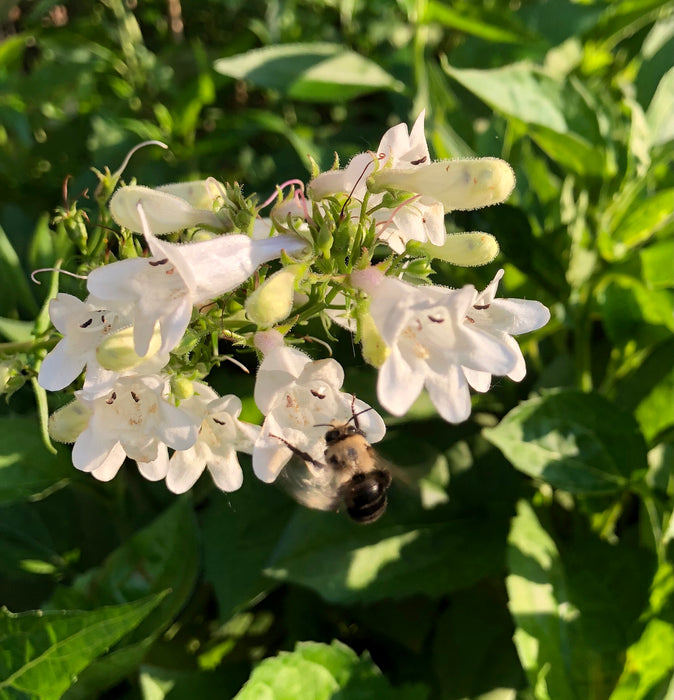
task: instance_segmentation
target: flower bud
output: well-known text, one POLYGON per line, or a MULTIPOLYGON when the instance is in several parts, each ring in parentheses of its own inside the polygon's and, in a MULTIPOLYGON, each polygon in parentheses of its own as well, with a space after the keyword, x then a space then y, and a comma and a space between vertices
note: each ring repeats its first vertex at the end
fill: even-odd
POLYGON ((384 168, 370 176, 367 181, 369 189, 374 192, 380 192, 388 188, 417 193, 442 203, 445 211, 471 210, 500 203, 510 195, 515 185, 515 176, 510 164, 498 158, 477 158, 440 161, 417 167, 404 169, 384 168))
POLYGON ((161 334, 158 322, 154 329, 146 355, 141 357, 134 350, 134 328, 130 326, 108 336, 96 349, 96 357, 100 365, 105 369, 118 372, 134 368, 149 357, 155 356, 161 346, 161 334))
POLYGON ((303 274, 306 266, 300 265, 293 265, 283 268, 264 281, 247 299, 245 305, 247 317, 261 327, 269 327, 287 318, 292 309, 295 283, 297 278, 303 274))
POLYGON ((470 232, 466 233, 447 234, 444 244, 438 246, 428 243, 413 246, 415 250, 419 250, 433 257, 458 266, 469 267, 485 265, 492 261, 499 253, 499 245, 495 237, 490 234, 481 232, 470 232))
POLYGON ((358 330, 360 337, 362 355, 364 360, 369 364, 377 368, 381 366, 390 354, 390 350, 379 333, 370 314, 366 312, 358 316, 358 330))
POLYGON ((207 180, 188 183, 178 183, 155 189, 143 186, 125 186, 116 191, 109 203, 109 208, 113 218, 118 224, 133 231, 139 232, 143 231, 143 225, 137 209, 138 205, 142 206, 150 231, 156 235, 160 235, 200 225, 206 225, 222 229, 222 223, 212 210, 214 197, 207 180))
POLYGON ((66 405, 51 415, 48 422, 48 429, 49 435, 54 441, 65 443, 74 443, 87 426, 92 412, 89 408, 79 401, 75 400, 66 405))
POLYGON ((175 376, 171 378, 171 392, 174 398, 180 401, 190 399, 194 394, 194 382, 184 377, 175 376))

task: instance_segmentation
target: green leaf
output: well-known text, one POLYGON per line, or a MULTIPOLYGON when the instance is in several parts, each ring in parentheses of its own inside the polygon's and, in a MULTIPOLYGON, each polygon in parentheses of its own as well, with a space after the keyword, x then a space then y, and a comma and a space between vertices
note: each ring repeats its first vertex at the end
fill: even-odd
MULTIPOLYGON (((609 700, 644 700, 655 697, 653 691, 659 686, 664 689, 671 679, 674 666, 674 628, 671 624, 659 619, 653 619, 647 625, 640 639, 631 646, 627 651, 624 670, 615 689, 611 695, 609 700)), ((665 698, 665 694, 658 696, 665 698)))
POLYGON ((502 689, 503 698, 514 698, 516 691, 523 683, 523 673, 512 638, 514 630, 502 589, 494 586, 490 583, 453 594, 445 611, 436 618, 433 645, 434 668, 443 690, 442 698, 500 698, 495 689, 502 689))
MULTIPOLYGON (((391 503, 386 514, 382 519, 366 528, 333 514, 299 510, 289 523, 265 572, 269 576, 281 581, 290 581, 313 589, 327 601, 341 603, 367 602, 387 598, 397 599, 419 593, 436 596, 468 586, 497 571, 502 562, 504 519, 494 516, 452 516, 444 506, 438 506, 427 512, 391 503)), ((398 493, 399 497, 413 500, 414 494, 398 493)))
POLYGON ((64 486, 68 481, 73 469, 70 459, 70 450, 62 447, 56 455, 49 454, 38 438, 40 426, 36 418, 25 416, 1 416, 0 421, 0 503, 9 503, 20 500, 41 498, 64 486))
POLYGON ((28 284, 18 256, 4 230, 0 226, 0 277, 3 281, 3 293, 0 302, 0 314, 9 315, 16 310, 20 310, 32 316, 38 313, 38 307, 28 284))
POLYGON ((343 46, 336 44, 316 42, 317 43, 282 44, 249 51, 243 54, 216 60, 214 67, 217 72, 241 80, 246 80, 257 86, 277 90, 294 99, 316 102, 341 102, 378 90, 402 90, 400 84, 389 74, 373 62, 343 46))
POLYGON ((235 700, 290 700, 295 698, 305 700, 327 700, 341 698, 352 700, 375 698, 382 700, 423 700, 428 697, 428 690, 422 685, 393 688, 365 653, 360 657, 350 648, 335 639, 330 645, 313 642, 299 642, 293 652, 282 652, 279 656, 266 659, 257 666, 240 692, 235 696, 235 700))
POLYGON ((443 25, 486 40, 491 42, 520 43, 526 40, 532 41, 532 34, 519 27, 509 28, 506 24, 510 18, 505 13, 494 17, 494 21, 487 21, 482 17, 470 17, 464 12, 455 10, 435 0, 430 0, 426 5, 425 12, 422 18, 423 23, 437 22, 443 25), (496 24, 499 19, 502 24, 496 24))
POLYGON ((166 593, 161 593, 130 603, 105 607, 92 611, 34 611, 16 614, 0 608, 0 642, 3 652, 0 658, 0 689, 0 698, 13 698, 25 696, 38 697, 44 700, 58 700, 83 669, 142 621, 161 601, 166 593))
POLYGON ((650 440, 663 430, 674 423, 674 404, 671 399, 674 394, 674 369, 670 360, 674 352, 674 338, 670 337, 664 341, 653 347, 649 353, 633 371, 621 377, 615 386, 613 401, 625 410, 633 411, 646 439, 650 440))
POLYGON ((671 291, 662 289, 650 290, 638 280, 627 275, 608 274, 595 289, 596 303, 606 332, 616 347, 636 345, 643 348, 668 339, 674 330, 674 299, 671 291))
POLYGON ((24 321, 8 318, 0 317, 0 336, 3 336, 6 340, 14 342, 26 342, 32 339, 32 335, 33 323, 28 321, 24 321))
POLYGON ((543 395, 522 403, 505 416, 497 427, 483 430, 483 435, 503 452, 507 459, 519 470, 532 477, 541 479, 560 489, 579 494, 619 493, 625 489, 632 474, 646 468, 646 445, 637 425, 632 416, 598 394, 585 394, 578 391, 568 390, 543 395))
POLYGON ((674 113, 670 107, 674 98, 674 67, 671 67, 661 79, 646 112, 646 118, 651 131, 651 142, 655 145, 663 144, 674 139, 674 113))
POLYGON ((548 76, 539 68, 531 64, 522 63, 489 70, 456 68, 448 64, 444 65, 446 72, 463 86, 497 111, 509 117, 515 118, 527 124, 536 124, 560 133, 566 133, 569 129, 564 113, 563 93, 559 82, 548 76))
POLYGON ((568 700, 581 699, 572 670, 571 650, 576 640, 572 628, 572 621, 579 613, 569 600, 564 577, 555 543, 540 525, 530 505, 521 500, 511 527, 507 559, 509 571, 506 581, 510 611, 516 623, 514 640, 521 661, 537 699, 548 700, 563 698, 568 700))
POLYGON ((295 510, 295 503, 277 487, 263 484, 254 478, 248 478, 237 492, 225 495, 219 494, 202 513, 201 520, 203 540, 205 577, 214 586, 221 618, 227 620, 236 611, 262 596, 275 584, 262 575, 262 571, 275 547, 287 521, 295 510))
POLYGON ((674 189, 670 188, 653 194, 648 194, 640 201, 635 202, 628 211, 625 217, 617 221, 613 220, 609 231, 600 233, 599 240, 601 253, 608 260, 618 260, 622 259, 632 252, 634 248, 646 242, 674 220, 674 214, 672 210, 672 202, 674 202, 674 189))
POLYGON ((183 605, 193 589, 199 566, 199 547, 196 522, 190 496, 180 498, 146 527, 136 533, 108 556, 100 567, 92 569, 78 577, 70 587, 58 587, 50 603, 50 607, 93 609, 99 606, 120 601, 128 602, 170 588, 171 593, 148 619, 135 631, 133 639, 137 641, 156 632, 170 622, 183 605))
POLYGON ((612 545, 600 540, 581 523, 577 523, 576 529, 559 540, 565 545, 557 544, 543 528, 528 502, 521 501, 511 527, 507 557, 509 574, 506 580, 510 610, 516 625, 514 639, 520 659, 537 698, 580 700, 590 697, 607 697, 622 671, 625 648, 638 638, 642 628, 641 613, 648 606, 649 587, 656 569, 656 558, 650 551, 633 546, 627 533, 623 541, 612 545))
POLYGON ((649 288, 674 288, 674 266, 671 264, 674 259, 674 236, 663 240, 654 242, 650 245, 640 250, 639 255, 641 261, 642 273, 644 281, 649 288))
POLYGON ((183 497, 146 527, 135 534, 107 557, 102 565, 78 577, 71 587, 58 587, 49 603, 51 607, 72 607, 93 609, 114 601, 132 601, 167 588, 171 593, 124 641, 124 645, 96 661, 83 672, 66 696, 70 700, 86 699, 119 681, 137 668, 151 644, 182 608, 192 592, 199 569, 199 545, 195 518, 189 497, 183 497))
POLYGON ((603 151, 578 134, 572 133, 560 133, 543 125, 532 125, 528 133, 538 146, 551 158, 567 169, 582 176, 600 175, 604 173, 606 166, 606 158, 603 151))

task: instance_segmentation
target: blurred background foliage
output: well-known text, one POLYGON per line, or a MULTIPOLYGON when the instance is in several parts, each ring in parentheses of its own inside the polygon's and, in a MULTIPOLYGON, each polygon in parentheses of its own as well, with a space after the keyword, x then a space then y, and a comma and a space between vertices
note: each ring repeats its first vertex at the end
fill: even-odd
MULTIPOLYGON (((385 1, 95 0, 19 2, 0 0, 0 329, 3 387, 14 395, 0 409, 0 600, 11 612, 0 612, 0 698, 318 698, 661 699, 674 697, 673 519, 674 471, 674 168, 674 4, 660 0, 385 1), (177 498, 128 469, 107 485, 73 472, 67 448, 53 456, 39 443, 35 404, 46 400, 31 383, 38 355, 28 347, 49 290, 28 283, 28 272, 63 257, 69 270, 81 263, 82 215, 96 221, 94 167, 115 169, 138 141, 158 138, 170 147, 137 153, 125 175, 148 185, 209 176, 241 183, 264 198, 284 179, 308 177, 309 155, 324 168, 375 145, 387 127, 426 110, 427 139, 436 158, 499 155, 514 165, 519 185, 507 205, 448 217, 449 230, 485 230, 497 235, 503 254, 488 268, 466 270, 438 264, 436 283, 486 285, 499 265, 505 267, 504 295, 540 299, 554 314, 547 328, 521 339, 530 372, 522 385, 500 380, 488 395, 475 396, 472 420, 460 426, 445 425, 422 398, 404 419, 392 419, 381 451, 407 475, 394 486, 385 518, 362 528, 336 515, 306 511, 250 475, 240 493, 221 494, 203 477, 191 495, 177 498)), ((373 403, 375 377, 340 331, 334 355, 347 367, 347 389, 373 403)), ((252 379, 227 368, 211 378, 217 391, 241 395, 252 420, 252 379)), ((323 347, 306 345, 315 358, 325 356, 323 347)))

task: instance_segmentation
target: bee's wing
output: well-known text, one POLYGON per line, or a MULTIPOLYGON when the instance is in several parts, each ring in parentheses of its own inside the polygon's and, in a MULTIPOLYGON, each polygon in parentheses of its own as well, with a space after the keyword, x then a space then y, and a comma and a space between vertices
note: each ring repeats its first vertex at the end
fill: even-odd
POLYGON ((277 479, 277 483, 299 503, 311 509, 330 511, 336 511, 340 505, 339 484, 333 469, 326 465, 309 467, 305 462, 297 457, 290 460, 277 479))

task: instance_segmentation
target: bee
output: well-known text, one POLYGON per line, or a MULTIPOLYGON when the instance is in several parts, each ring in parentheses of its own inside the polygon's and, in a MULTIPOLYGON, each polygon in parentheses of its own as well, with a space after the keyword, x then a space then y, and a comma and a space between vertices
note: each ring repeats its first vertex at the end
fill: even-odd
POLYGON ((372 523, 384 514, 387 503, 386 492, 391 483, 391 476, 386 462, 377 453, 368 441, 365 432, 359 427, 358 416, 372 408, 354 414, 352 406, 352 417, 344 424, 336 420, 328 424, 315 425, 329 428, 325 434, 324 462, 318 461, 307 453, 297 448, 281 437, 273 436, 282 441, 301 461, 299 465, 294 459, 283 469, 281 483, 299 503, 313 509, 337 512, 343 506, 351 519, 362 524, 372 523))

